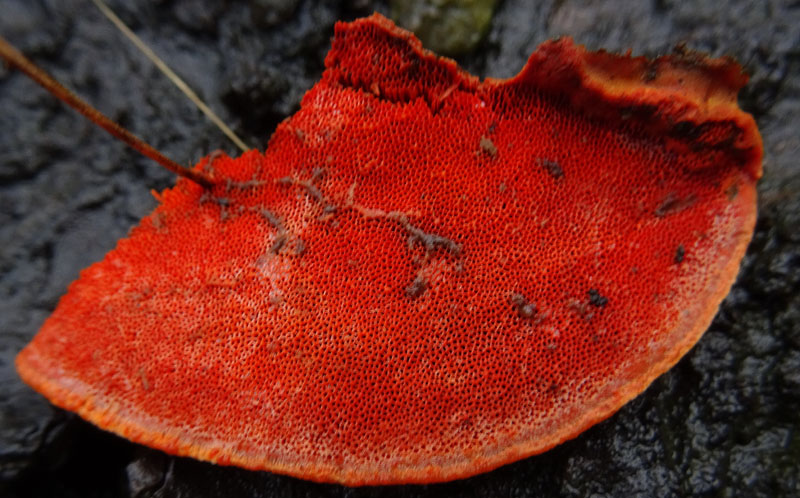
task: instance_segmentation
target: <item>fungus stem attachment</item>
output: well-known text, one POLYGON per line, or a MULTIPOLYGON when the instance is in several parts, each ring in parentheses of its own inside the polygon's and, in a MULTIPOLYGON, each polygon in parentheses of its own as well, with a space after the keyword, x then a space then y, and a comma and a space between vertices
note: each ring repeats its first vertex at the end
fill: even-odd
POLYGON ((213 179, 202 172, 183 167, 160 152, 103 114, 56 81, 16 49, 2 37, 0 37, 0 56, 6 60, 10 67, 17 68, 52 94, 70 106, 115 137, 122 141, 145 156, 157 162, 170 171, 193 181, 206 188, 212 187, 214 183, 213 179))

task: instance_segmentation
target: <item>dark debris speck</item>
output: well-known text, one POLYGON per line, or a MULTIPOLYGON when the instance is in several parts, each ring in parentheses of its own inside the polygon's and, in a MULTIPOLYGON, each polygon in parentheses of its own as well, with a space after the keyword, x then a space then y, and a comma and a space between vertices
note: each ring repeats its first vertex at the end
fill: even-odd
POLYGON ((593 306, 601 308, 605 307, 608 303, 608 299, 602 295, 600 293, 597 289, 589 289, 588 293, 589 297, 589 303, 593 306))
POLYGON ((683 244, 679 244, 677 248, 674 257, 674 263, 679 264, 683 262, 685 257, 685 248, 683 244))
POLYGON ((537 309, 535 304, 530 302, 521 294, 516 293, 511 296, 511 301, 519 316, 522 318, 528 319, 534 317, 536 314, 537 309))
POLYGON ((545 168, 549 175, 555 179, 558 179, 564 176, 564 172, 561 166, 557 161, 546 159, 539 158, 537 161, 538 164, 545 168))
POLYGON ((428 280, 422 276, 418 276, 406 287, 405 291, 408 296, 414 298, 418 298, 427 290, 429 285, 428 280))

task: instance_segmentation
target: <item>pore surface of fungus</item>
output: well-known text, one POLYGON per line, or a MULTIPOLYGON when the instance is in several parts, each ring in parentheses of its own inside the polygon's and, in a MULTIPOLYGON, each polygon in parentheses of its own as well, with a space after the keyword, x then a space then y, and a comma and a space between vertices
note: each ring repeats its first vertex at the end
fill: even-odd
POLYGON ((734 62, 684 53, 652 60, 588 51, 566 39, 543 44, 516 78, 481 82, 425 50, 413 36, 378 16, 338 26, 322 81, 306 94, 299 112, 278 127, 265 154, 253 150, 236 159, 215 153, 196 165, 221 180, 210 190, 183 179, 159 196, 161 205, 100 262, 83 271, 33 341, 17 357, 21 377, 56 404, 131 440, 170 452, 215 462, 352 485, 443 481, 468 476, 548 449, 609 416, 671 366, 699 339, 735 278, 755 221, 755 184, 760 175, 761 141, 751 117, 737 109, 736 93, 746 80, 734 62))

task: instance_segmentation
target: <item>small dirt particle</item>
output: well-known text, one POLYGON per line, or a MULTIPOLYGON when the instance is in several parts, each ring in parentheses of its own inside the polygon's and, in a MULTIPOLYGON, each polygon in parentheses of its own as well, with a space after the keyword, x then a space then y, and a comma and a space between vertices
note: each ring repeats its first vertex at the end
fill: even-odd
POLYGON ((659 205, 654 212, 656 217, 663 218, 669 215, 677 213, 693 205, 696 199, 692 194, 681 200, 674 192, 670 192, 659 205))
POLYGON ((295 255, 299 256, 303 254, 304 253, 306 249, 306 245, 304 241, 302 239, 298 238, 295 242, 294 251, 295 255))
POLYGON ((520 317, 527 319, 534 317, 536 313, 537 309, 535 304, 531 303, 521 294, 516 293, 511 296, 511 301, 520 317))
POLYGON ((272 254, 276 254, 283 248, 286 243, 288 239, 287 235, 281 231, 277 236, 274 242, 270 248, 269 248, 268 252, 272 254))
POLYGON ((676 252, 674 258, 674 263, 679 264, 683 262, 685 255, 685 249, 682 243, 677 247, 676 252))
POLYGON ((422 295, 426 291, 428 287, 428 283, 427 279, 422 276, 418 276, 406 287, 405 292, 409 297, 416 298, 422 295))
POLYGON ((588 293, 589 297, 589 303, 593 306, 601 308, 605 307, 608 303, 608 299, 600 294, 600 292, 596 289, 589 289, 588 293))
POLYGON ((725 194, 730 202, 731 201, 732 201, 737 197, 738 193, 738 185, 737 183, 733 183, 725 190, 725 194))
POLYGON ((555 179, 560 178, 564 176, 564 172, 559 163, 556 161, 540 158, 539 157, 536 161, 538 165, 543 166, 550 175, 555 179))
POLYGON ((496 157, 498 152, 497 148, 491 139, 483 135, 480 140, 480 147, 482 151, 492 157, 496 157))

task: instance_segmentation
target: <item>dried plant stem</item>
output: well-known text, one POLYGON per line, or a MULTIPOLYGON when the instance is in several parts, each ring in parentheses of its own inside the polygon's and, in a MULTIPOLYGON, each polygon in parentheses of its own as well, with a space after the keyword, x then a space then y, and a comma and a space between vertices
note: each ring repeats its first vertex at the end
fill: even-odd
POLYGON ((208 107, 190 87, 129 28, 123 22, 102 0, 93 0, 94 3, 109 20, 172 82, 228 137, 238 147, 244 152, 251 149, 208 107))
POLYGON ((0 56, 5 59, 10 66, 20 70, 52 94, 79 112, 112 135, 124 142, 147 157, 151 158, 167 169, 179 175, 189 179, 207 188, 211 187, 214 183, 212 178, 201 172, 183 167, 160 152, 103 114, 56 81, 7 42, 4 38, 0 37, 0 56))

